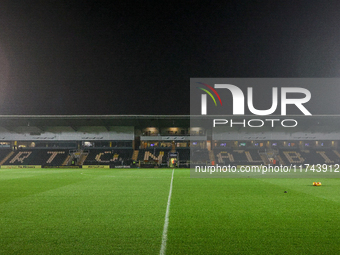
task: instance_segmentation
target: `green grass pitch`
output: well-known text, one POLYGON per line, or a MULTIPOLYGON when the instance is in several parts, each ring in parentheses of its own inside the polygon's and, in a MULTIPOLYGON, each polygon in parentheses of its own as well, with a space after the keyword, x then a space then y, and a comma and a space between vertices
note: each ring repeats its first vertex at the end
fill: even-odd
MULTIPOLYGON (((0 254, 160 254, 164 222, 169 193, 172 169, 0 169, 0 254)), ((214 179, 200 179, 190 178, 189 169, 175 169, 174 174, 166 248, 166 254, 340 254, 340 179, 214 179), (313 181, 321 181, 323 186, 317 187, 311 186, 313 181)))

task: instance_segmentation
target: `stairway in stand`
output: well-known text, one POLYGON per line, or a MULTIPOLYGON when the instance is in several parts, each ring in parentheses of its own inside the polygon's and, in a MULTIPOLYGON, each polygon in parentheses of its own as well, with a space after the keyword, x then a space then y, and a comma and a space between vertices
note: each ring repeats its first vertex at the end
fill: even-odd
POLYGON ((139 150, 134 150, 133 152, 132 159, 133 161, 137 161, 138 155, 139 154, 139 150))

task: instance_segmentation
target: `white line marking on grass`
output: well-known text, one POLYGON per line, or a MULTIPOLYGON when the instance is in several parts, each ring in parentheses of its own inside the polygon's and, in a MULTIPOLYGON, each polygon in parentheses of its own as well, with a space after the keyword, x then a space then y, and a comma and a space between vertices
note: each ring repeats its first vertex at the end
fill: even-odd
POLYGON ((171 202, 172 188, 173 182, 174 170, 173 168, 172 175, 168 199, 166 211, 164 224, 162 238, 162 242, 161 246, 160 255, 165 255, 166 251, 167 235, 168 228, 169 222, 170 203, 171 202))

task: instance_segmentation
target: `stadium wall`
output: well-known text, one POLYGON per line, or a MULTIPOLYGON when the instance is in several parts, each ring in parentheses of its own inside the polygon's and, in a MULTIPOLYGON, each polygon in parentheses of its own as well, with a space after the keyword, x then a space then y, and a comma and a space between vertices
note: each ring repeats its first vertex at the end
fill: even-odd
POLYGON ((220 140, 225 141, 223 140, 237 141, 242 140, 240 141, 263 140, 304 140, 302 141, 309 140, 311 141, 316 140, 340 140, 340 132, 329 132, 325 133, 317 132, 295 132, 291 133, 285 132, 275 132, 271 131, 259 132, 234 132, 220 131, 214 130, 212 137, 213 140, 220 140))
POLYGON ((36 127, 27 127, 16 127, 13 131, 9 131, 3 128, 0 131, 0 140, 9 141, 39 141, 43 140, 64 141, 73 141, 96 140, 113 140, 117 141, 122 140, 134 140, 134 126, 121 126, 109 127, 108 130, 104 127, 79 127, 76 131, 70 127, 55 127, 47 128, 43 131, 36 127))
POLYGON ((207 140, 207 136, 142 136, 139 138, 143 141, 177 141, 175 142, 184 141, 192 140, 195 141, 205 141, 207 140))

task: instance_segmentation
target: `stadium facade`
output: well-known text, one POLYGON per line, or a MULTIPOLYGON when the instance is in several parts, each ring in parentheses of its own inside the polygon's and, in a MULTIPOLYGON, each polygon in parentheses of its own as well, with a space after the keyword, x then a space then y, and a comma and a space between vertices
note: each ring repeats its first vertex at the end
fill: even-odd
MULTIPOLYGON (((210 164, 219 163, 240 165, 265 164, 276 164, 285 165, 295 163, 324 164, 335 164, 340 162, 340 116, 336 115, 300 116, 270 116, 280 122, 284 119, 295 119, 300 124, 288 128, 281 125, 263 125, 259 127, 254 127, 247 125, 253 116, 234 117, 222 116, 228 124, 218 125, 214 128, 210 125, 203 125, 201 121, 202 116, 176 115, 2 115, 0 119, 0 167, 104 167, 118 168, 141 167, 189 167, 191 162, 197 162, 201 164, 210 164), (230 125, 231 117, 238 124, 230 125)), ((209 116, 204 123, 210 123, 221 116, 209 116)))

